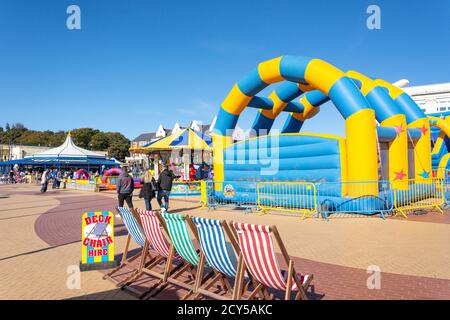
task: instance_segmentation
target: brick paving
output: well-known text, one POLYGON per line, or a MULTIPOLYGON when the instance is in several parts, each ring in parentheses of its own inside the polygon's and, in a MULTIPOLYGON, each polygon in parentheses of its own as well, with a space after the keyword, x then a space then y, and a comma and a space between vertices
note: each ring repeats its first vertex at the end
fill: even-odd
MULTIPOLYGON (((433 299, 446 300, 450 299, 450 280, 411 276, 388 273, 381 273, 381 289, 368 289, 366 283, 369 276, 365 270, 355 268, 351 268, 293 257, 297 271, 314 274, 314 279, 311 286, 308 290, 308 298, 312 300, 386 300, 394 299, 403 300, 429 300, 433 299)), ((187 290, 169 284, 167 287, 155 296, 151 297, 153 299, 178 299, 187 293, 187 290)), ((131 285, 133 292, 144 293, 150 288, 157 283, 157 279, 147 275, 144 275, 137 281, 131 285)), ((130 266, 125 268, 113 275, 112 280, 115 282, 120 282, 128 277, 134 269, 130 266)), ((138 261, 132 265, 136 268, 138 261)), ((281 298, 279 292, 276 297, 281 298)), ((279 254, 280 261, 282 260, 279 254)))
POLYGON ((50 211, 59 206, 58 197, 70 195, 68 192, 51 191, 43 196, 32 187, 25 188, 21 186, 10 188, 1 185, 0 192, 6 193, 11 197, 4 199, 0 199, 0 240, 2 244, 0 248, 0 299, 134 299, 130 295, 117 288, 111 282, 102 280, 99 272, 95 271, 84 272, 80 274, 79 281, 80 286, 67 286, 72 270, 69 268, 77 267, 80 259, 80 242, 62 244, 58 246, 50 246, 36 235, 34 226, 37 219, 46 211, 50 211))
MULTIPOLYGON (((238 210, 210 211, 200 209, 195 201, 184 201, 174 199, 171 206, 173 210, 192 215, 212 216, 243 221, 277 225, 286 245, 296 264, 297 269, 307 273, 314 273, 314 293, 309 296, 313 299, 450 299, 450 273, 449 267, 450 236, 448 222, 449 214, 431 213, 425 216, 412 216, 408 219, 397 218, 379 219, 332 219, 328 222, 315 219, 302 221, 296 218, 267 215, 245 214, 238 210), (382 271, 381 278, 381 290, 368 290, 366 284, 368 274, 365 268, 371 264, 379 265, 382 271)), ((0 193, 8 194, 10 198, 0 200, 8 204, 0 212, 0 238, 3 231, 9 230, 9 236, 18 231, 16 224, 20 224, 20 228, 27 227, 23 243, 11 242, 6 251, 0 253, 0 298, 19 298, 122 299, 133 298, 133 296, 116 289, 110 281, 101 280, 102 273, 95 271, 82 273, 84 288, 79 292, 68 291, 64 285, 66 276, 64 268, 69 263, 77 263, 80 255, 81 215, 84 211, 112 210, 116 204, 115 193, 96 194, 74 191, 52 191, 42 196, 32 188, 22 188, 16 192, 0 188, 0 193), (20 273, 22 264, 35 271, 30 279, 22 279, 17 286, 13 281, 20 273), (58 278, 60 283, 56 285, 52 278, 58 278), (44 288, 39 288, 38 283, 43 284, 44 288), (25 244, 31 249, 26 251, 25 244)), ((178 299, 186 292, 170 285, 158 295, 156 299, 178 299)), ((117 260, 123 247, 126 231, 121 221, 116 219, 117 260)), ((141 291, 153 284, 155 280, 144 276, 134 287, 141 291)), ((135 199, 136 206, 142 206, 142 200, 135 199)))

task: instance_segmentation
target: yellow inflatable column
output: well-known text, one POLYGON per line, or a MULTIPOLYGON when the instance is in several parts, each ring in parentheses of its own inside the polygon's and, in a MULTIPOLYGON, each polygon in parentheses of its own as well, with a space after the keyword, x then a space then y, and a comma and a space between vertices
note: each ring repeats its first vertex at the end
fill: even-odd
POLYGON ((397 137, 388 144, 388 151, 389 181, 391 182, 392 188, 404 190, 408 189, 408 185, 407 181, 408 175, 408 141, 406 119, 404 114, 398 114, 389 118, 380 123, 381 126, 388 127, 394 127, 397 133, 397 137))
POLYGON ((232 137, 228 136, 224 136, 217 134, 212 134, 213 154, 214 181, 224 181, 224 149, 233 142, 232 137))
MULTIPOLYGON (((251 97, 242 92, 237 83, 234 86, 222 103, 219 113, 216 118, 216 122, 214 126, 212 137, 213 147, 213 156, 214 180, 219 182, 224 180, 224 149, 232 143, 232 131, 235 127, 240 114, 250 101, 251 97)), ((220 185, 215 187, 220 187, 220 185)))
MULTIPOLYGON (((420 138, 413 143, 414 153, 414 179, 419 183, 428 182, 426 183, 431 183, 430 179, 432 170, 431 151, 430 126, 427 118, 414 101, 401 89, 381 79, 378 79, 374 81, 383 87, 387 88, 391 97, 401 108, 406 117, 408 123, 407 128, 418 128, 422 134, 420 138)), ((409 136, 408 139, 410 143, 409 136)))
POLYGON ((373 109, 363 109, 346 118, 346 136, 347 152, 348 174, 348 181, 366 181, 365 183, 350 183, 348 187, 348 195, 351 197, 358 197, 366 195, 378 195, 378 185, 377 150, 375 113, 373 109), (375 181, 373 183, 367 183, 367 181, 375 181))
MULTIPOLYGON (((432 126, 438 127, 441 131, 437 140, 434 147, 432 154, 438 153, 443 143, 445 143, 445 136, 450 137, 450 116, 446 116, 444 119, 431 116, 428 116, 429 122, 432 126)), ((450 153, 446 153, 441 159, 438 165, 437 176, 440 179, 445 178, 447 164, 450 158, 450 153)))
POLYGON ((431 142, 430 127, 429 122, 427 118, 423 118, 415 121, 409 124, 407 128, 417 128, 421 131, 422 135, 414 144, 414 162, 415 178, 417 183, 421 183, 425 182, 432 183, 429 179, 431 176, 432 167, 431 154, 431 142))
POLYGON ((391 183, 393 188, 400 189, 408 189, 407 181, 408 175, 408 154, 406 117, 399 109, 395 103, 384 89, 380 88, 378 84, 370 78, 362 74, 355 71, 350 71, 346 73, 351 78, 361 82, 360 90, 369 102, 371 106, 375 111, 377 120, 379 121, 381 127, 390 127, 396 130, 397 135, 388 145, 388 162, 389 174, 388 178, 391 183))

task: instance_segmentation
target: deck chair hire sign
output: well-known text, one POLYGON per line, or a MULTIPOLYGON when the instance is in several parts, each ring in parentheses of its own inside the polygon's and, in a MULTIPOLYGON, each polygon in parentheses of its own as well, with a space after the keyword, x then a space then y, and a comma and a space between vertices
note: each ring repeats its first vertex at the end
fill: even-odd
POLYGON ((105 211, 107 212, 85 212, 82 216, 82 258, 80 262, 80 270, 82 271, 98 269, 105 269, 113 267, 116 267, 117 263, 114 259, 114 216, 112 212, 105 211))

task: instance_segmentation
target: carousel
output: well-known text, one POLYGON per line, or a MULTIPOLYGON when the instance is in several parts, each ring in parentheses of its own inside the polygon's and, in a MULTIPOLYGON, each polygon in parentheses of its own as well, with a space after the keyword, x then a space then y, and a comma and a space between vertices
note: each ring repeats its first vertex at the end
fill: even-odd
POLYGON ((136 148, 129 148, 132 152, 147 156, 147 160, 140 170, 144 171, 149 169, 154 175, 156 180, 163 166, 168 166, 178 178, 173 187, 172 195, 192 193, 199 194, 200 190, 200 180, 212 179, 212 137, 204 133, 195 131, 189 127, 169 136, 153 141, 144 146, 136 148))

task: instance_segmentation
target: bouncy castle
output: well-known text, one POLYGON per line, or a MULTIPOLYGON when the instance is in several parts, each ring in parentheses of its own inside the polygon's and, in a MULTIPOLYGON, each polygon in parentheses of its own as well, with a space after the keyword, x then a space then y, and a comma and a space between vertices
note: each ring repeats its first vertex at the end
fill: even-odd
MULTIPOLYGON (((262 195, 257 193, 255 184, 250 187, 237 184, 231 187, 225 181, 242 181, 290 183, 295 182, 308 182, 319 188, 312 199, 306 191, 297 190, 295 196, 284 195, 279 202, 294 202, 303 196, 308 197, 304 202, 306 207, 316 205, 339 206, 351 202, 353 207, 361 206, 361 213, 372 214, 392 205, 393 199, 404 204, 427 196, 438 188, 432 178, 432 160, 440 162, 434 166, 446 169, 449 157, 436 155, 432 158, 430 126, 437 127, 443 134, 433 149, 437 150, 450 133, 450 128, 446 119, 427 117, 410 96, 394 85, 382 79, 374 79, 355 71, 344 72, 323 60, 298 56, 282 56, 259 64, 256 68, 235 84, 220 106, 213 132, 214 172, 214 196, 238 202, 253 202, 262 195), (303 123, 314 116, 320 116, 320 106, 330 100, 345 121, 345 137, 323 134, 300 133, 303 123), (231 135, 244 108, 258 108, 259 112, 252 126, 254 135, 243 141, 233 142, 231 135), (272 125, 281 112, 290 112, 281 132, 271 133, 272 125), (266 97, 257 95, 260 91, 271 85, 283 82, 266 97)), ((443 177, 442 169, 437 175, 443 177)))

